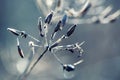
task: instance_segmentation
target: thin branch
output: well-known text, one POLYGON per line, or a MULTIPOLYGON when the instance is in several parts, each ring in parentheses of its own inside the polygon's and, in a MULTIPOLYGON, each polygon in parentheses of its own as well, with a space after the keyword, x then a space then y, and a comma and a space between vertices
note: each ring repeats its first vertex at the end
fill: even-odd
POLYGON ((39 61, 45 54, 48 50, 49 49, 48 45, 44 51, 34 63, 27 73, 25 74, 22 80, 26 80, 26 79, 33 69, 39 61))

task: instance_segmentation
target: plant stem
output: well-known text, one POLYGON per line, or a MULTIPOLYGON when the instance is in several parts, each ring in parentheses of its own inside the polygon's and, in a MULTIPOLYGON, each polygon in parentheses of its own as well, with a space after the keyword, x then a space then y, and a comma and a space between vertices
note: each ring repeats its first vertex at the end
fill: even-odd
POLYGON ((26 68, 22 74, 18 77, 18 80, 21 80, 27 72, 32 62, 34 56, 33 53, 30 53, 30 55, 28 59, 29 61, 26 68))
POLYGON ((21 80, 26 80, 26 79, 29 75, 38 62, 44 55, 48 50, 50 48, 47 46, 43 53, 42 53, 34 63, 30 69, 29 70, 24 76, 21 80))

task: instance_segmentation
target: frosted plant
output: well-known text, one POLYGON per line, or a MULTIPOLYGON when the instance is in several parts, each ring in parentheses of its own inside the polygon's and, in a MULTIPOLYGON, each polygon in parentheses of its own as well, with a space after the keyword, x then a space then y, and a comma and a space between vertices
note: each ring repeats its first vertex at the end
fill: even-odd
POLYGON ((72 25, 74 21, 75 22, 78 24, 92 24, 96 23, 103 24, 111 23, 118 19, 120 15, 120 10, 115 11, 117 12, 112 12, 113 6, 111 5, 106 5, 104 4, 106 0, 36 0, 36 3, 39 9, 42 11, 43 15, 45 15, 50 11, 48 10, 53 10, 57 13, 54 15, 57 15, 57 17, 54 17, 53 21, 56 22, 56 19, 59 19, 61 16, 62 15, 66 13, 70 19, 69 22, 70 25, 72 22, 72 25))
POLYGON ((33 40, 35 41, 29 41, 29 46, 31 50, 32 54, 30 54, 28 58, 29 62, 26 67, 26 68, 23 73, 19 76, 18 80, 25 80, 27 77, 31 72, 35 66, 41 59, 45 54, 47 51, 51 52, 59 63, 63 68, 63 71, 65 71, 69 73, 70 72, 74 71, 76 66, 84 61, 82 60, 84 59, 79 59, 78 61, 74 63, 68 64, 63 63, 59 58, 58 56, 57 58, 56 52, 61 51, 67 51, 73 53, 79 52, 77 53, 80 53, 76 55, 79 56, 76 58, 81 58, 81 55, 82 57, 84 51, 81 46, 83 45, 85 41, 81 42, 82 43, 77 42, 72 44, 64 45, 60 45, 60 44, 64 39, 68 39, 73 33, 75 30, 77 26, 77 24, 73 24, 67 31, 66 34, 64 34, 59 38, 56 40, 55 39, 56 36, 58 31, 60 31, 64 29, 67 22, 67 16, 66 14, 60 19, 59 20, 56 24, 52 34, 51 35, 49 39, 48 35, 49 31, 49 26, 51 25, 53 18, 54 17, 55 17, 54 13, 56 12, 52 11, 45 17, 44 21, 41 16, 40 18, 39 16, 38 21, 39 36, 42 38, 45 38, 42 40, 44 40, 43 42, 35 38, 26 32, 24 31, 19 30, 12 28, 7 28, 7 30, 11 32, 15 35, 17 36, 17 46, 18 52, 22 59, 23 57, 23 60, 25 56, 24 55, 24 51, 23 53, 22 49, 20 45, 20 41, 19 38, 22 38, 27 39, 29 37, 33 40), (35 47, 42 48, 44 48, 44 50, 36 60, 32 65, 33 59, 35 55, 36 51, 35 52, 35 47), (37 42, 41 44, 36 44, 33 42, 37 42))

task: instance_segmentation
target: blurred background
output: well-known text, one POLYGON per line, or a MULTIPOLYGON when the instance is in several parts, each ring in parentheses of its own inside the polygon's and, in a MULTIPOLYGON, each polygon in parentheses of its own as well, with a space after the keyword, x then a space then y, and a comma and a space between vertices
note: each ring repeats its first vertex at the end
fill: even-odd
MULTIPOLYGON (((63 41, 62 44, 71 44, 79 41, 80 42, 85 41, 85 44, 82 46, 85 52, 84 56, 81 58, 85 60, 84 61, 83 63, 77 66, 75 72, 74 71, 75 76, 73 78, 69 79, 64 78, 62 68, 53 56, 49 53, 45 55, 39 63, 38 63, 29 76, 27 80, 120 80, 120 35, 119 37, 120 29, 120 19, 118 19, 115 23, 105 24, 82 24, 77 27, 74 33, 70 38, 63 41)), ((17 80, 17 79, 24 69, 24 65, 27 63, 27 59, 29 55, 30 51, 29 47, 27 47, 28 45, 28 41, 31 39, 20 39, 20 42, 22 47, 25 54, 25 59, 21 59, 17 52, 16 41, 16 36, 13 35, 7 31, 7 27, 15 28, 20 30, 24 30, 33 36, 41 40, 42 40, 39 36, 39 31, 37 27, 38 17, 40 16, 44 17, 41 10, 37 8, 36 1, 34 0, 0 0, 0 80, 17 80)), ((64 52, 60 52, 57 56, 65 63, 72 63, 78 60, 79 60, 75 54, 68 53, 64 52)), ((107 0, 103 3, 105 4, 114 6, 112 11, 114 12, 119 9, 120 9, 120 0, 107 0)), ((36 57, 35 58, 44 50, 42 49, 38 49, 36 53, 36 57)), ((65 26, 67 27, 65 28, 69 28, 69 24, 65 26)), ((53 27, 53 26, 49 26, 51 27, 51 32, 53 27)), ((64 33, 64 31, 60 34, 64 33)))

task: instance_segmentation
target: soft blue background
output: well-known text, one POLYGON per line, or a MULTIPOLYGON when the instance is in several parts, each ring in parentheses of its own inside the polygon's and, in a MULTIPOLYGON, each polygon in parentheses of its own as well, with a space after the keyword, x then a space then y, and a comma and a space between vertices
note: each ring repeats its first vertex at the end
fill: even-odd
MULTIPOLYGON (((73 43, 77 41, 86 41, 86 42, 83 46, 84 51, 85 49, 84 61, 81 65, 77 66, 76 74, 74 78, 70 79, 71 80, 120 80, 120 30, 120 19, 115 22, 116 23, 103 25, 101 24, 94 24, 86 25, 88 24, 78 25, 78 26, 75 32, 71 37, 69 40, 66 40, 62 43, 73 43)), ((0 0, 0 80, 16 80, 19 75, 20 75, 14 67, 14 63, 16 63, 21 58, 19 56, 16 52, 16 38, 5 29, 8 27, 13 27, 22 30, 24 30, 36 37, 38 37, 37 20, 39 16, 42 16, 41 11, 38 10, 35 4, 35 0, 0 0)), ((43 59, 42 61, 46 62, 47 65, 49 65, 49 68, 45 69, 42 71, 36 74, 31 74, 28 78, 28 80, 65 80, 63 77, 62 73, 62 69, 59 64, 55 60, 51 54, 47 54, 43 59)), ((120 8, 120 0, 107 0, 107 3, 112 4, 114 8, 113 11, 115 11, 120 8)), ((71 59, 68 60, 75 60, 70 58, 72 54, 62 54, 58 56, 60 56, 63 62, 65 60, 67 56, 71 59)), ((27 46, 23 44, 24 50, 26 53, 28 49, 29 48, 24 48, 27 46)), ((42 64, 38 63, 40 64, 36 66, 38 70, 40 68, 42 64)), ((35 69, 32 71, 34 72, 37 70, 35 69)), ((27 55, 27 54, 28 53, 24 54, 27 55)))

